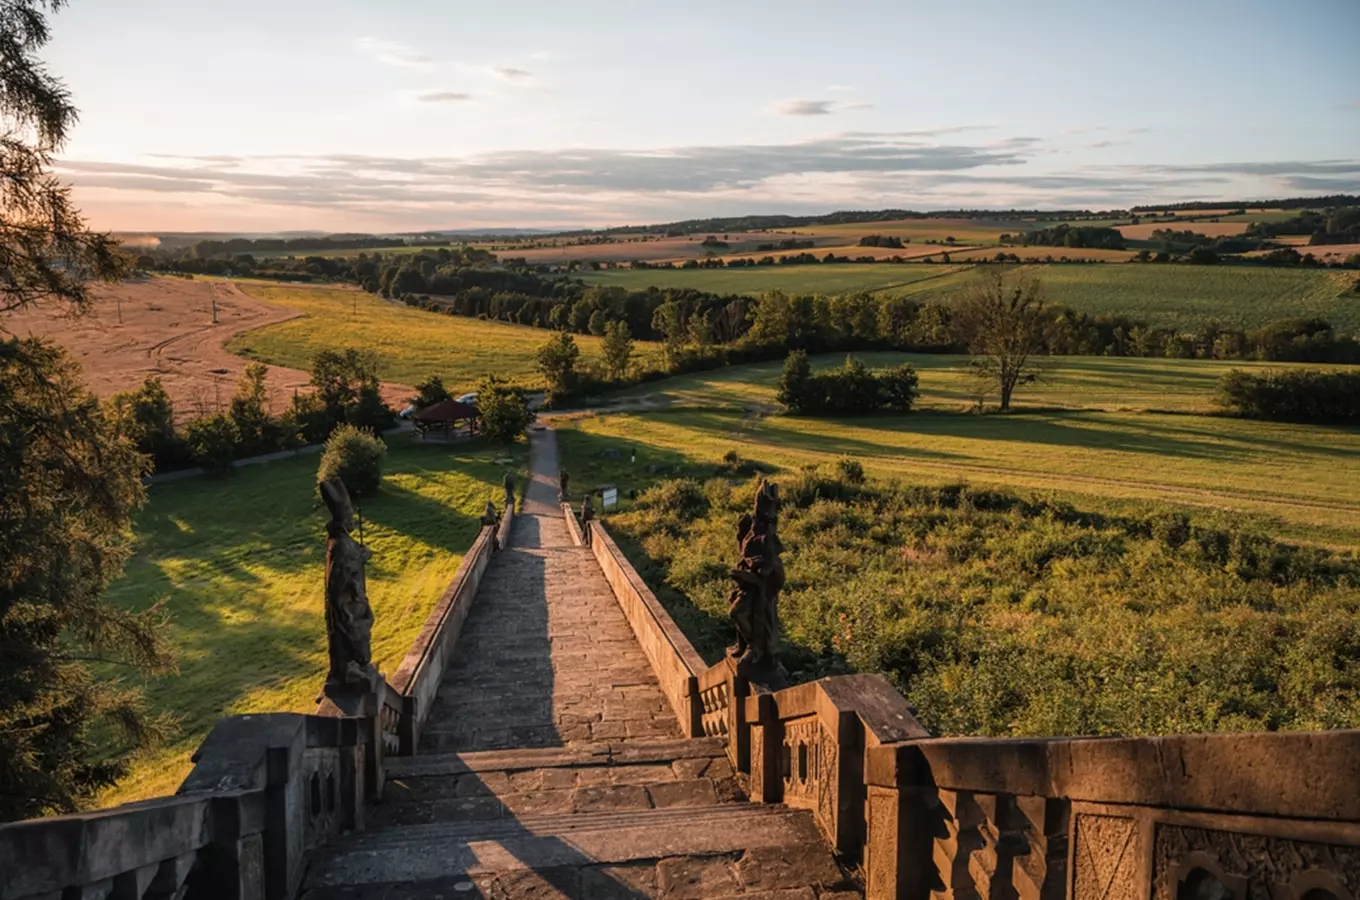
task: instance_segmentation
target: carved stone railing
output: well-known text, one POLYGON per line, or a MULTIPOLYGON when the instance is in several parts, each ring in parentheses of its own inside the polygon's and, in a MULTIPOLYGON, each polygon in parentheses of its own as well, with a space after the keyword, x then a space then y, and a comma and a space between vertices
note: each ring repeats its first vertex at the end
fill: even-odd
POLYGON ((867 776, 869 833, 865 867, 870 897, 1061 898, 1084 900, 1220 898, 1224 900, 1352 900, 1360 895, 1360 730, 1304 733, 1222 734, 1110 739, 933 739, 870 749, 867 776))
POLYGON ((560 505, 566 527, 574 546, 582 546, 584 543, 584 537, 581 528, 580 521, 568 502, 562 501, 560 505))
POLYGON ((364 720, 293 714, 233 716, 220 720, 194 756, 196 765, 176 795, 84 814, 32 820, 0 826, 0 899, 59 896, 288 898, 295 896, 303 878, 306 853, 344 831, 362 828, 364 803, 374 797, 370 761, 377 753, 364 720))

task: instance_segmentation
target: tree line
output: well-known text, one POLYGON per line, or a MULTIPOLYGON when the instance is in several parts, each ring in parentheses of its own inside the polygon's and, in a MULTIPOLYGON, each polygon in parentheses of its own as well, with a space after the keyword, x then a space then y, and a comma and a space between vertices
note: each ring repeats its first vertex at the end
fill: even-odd
POLYGON ((1254 373, 1234 369, 1221 379, 1218 389, 1218 402, 1224 408, 1243 417, 1280 421, 1355 424, 1360 423, 1360 372, 1293 369, 1254 373))

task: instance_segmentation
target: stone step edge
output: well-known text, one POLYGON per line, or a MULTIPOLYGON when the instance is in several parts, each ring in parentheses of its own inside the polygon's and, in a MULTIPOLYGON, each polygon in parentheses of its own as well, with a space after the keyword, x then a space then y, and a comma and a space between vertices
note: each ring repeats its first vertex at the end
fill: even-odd
POLYGON ((395 827, 385 839, 336 846, 311 865, 305 882, 309 888, 349 886, 386 882, 411 883, 445 876, 584 865, 617 864, 678 857, 708 857, 763 848, 828 848, 809 811, 774 807, 748 807, 743 814, 719 814, 712 809, 694 810, 682 817, 669 810, 603 816, 591 826, 566 830, 564 819, 583 819, 579 815, 520 821, 521 828, 464 836, 455 834, 445 825, 395 827))
POLYGON ((436 753, 403 757, 386 757, 383 762, 386 778, 432 777, 480 772, 513 772, 547 768, 642 764, 725 755, 725 742, 719 738, 621 741, 585 743, 572 747, 533 748, 455 753, 436 753))
POLYGON ((712 806, 565 814, 546 816, 504 817, 491 819, 395 825, 346 835, 329 848, 337 855, 352 851, 376 851, 393 847, 414 847, 428 843, 470 843, 518 837, 549 838, 591 832, 617 832, 652 826, 678 827, 695 822, 715 824, 746 821, 756 824, 767 820, 810 819, 812 813, 778 804, 766 805, 747 802, 712 806))

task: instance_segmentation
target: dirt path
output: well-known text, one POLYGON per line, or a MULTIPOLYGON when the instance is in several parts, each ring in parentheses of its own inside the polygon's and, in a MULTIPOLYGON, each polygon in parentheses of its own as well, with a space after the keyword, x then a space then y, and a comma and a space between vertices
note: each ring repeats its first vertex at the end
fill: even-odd
MULTIPOLYGON (((0 328, 19 336, 49 337, 63 345, 80 361, 88 384, 100 397, 138 387, 148 374, 158 374, 173 401, 178 419, 188 419, 202 412, 224 408, 229 402, 237 379, 249 361, 226 351, 224 344, 237 334, 300 317, 301 313, 257 300, 230 283, 161 277, 96 287, 92 309, 85 317, 69 318, 56 308, 32 309, 0 317, 0 328)), ((269 365, 268 385, 272 410, 278 414, 287 407, 295 391, 308 389, 309 373, 294 369, 269 365)), ((384 398, 399 409, 413 390, 405 385, 383 384, 384 398)))

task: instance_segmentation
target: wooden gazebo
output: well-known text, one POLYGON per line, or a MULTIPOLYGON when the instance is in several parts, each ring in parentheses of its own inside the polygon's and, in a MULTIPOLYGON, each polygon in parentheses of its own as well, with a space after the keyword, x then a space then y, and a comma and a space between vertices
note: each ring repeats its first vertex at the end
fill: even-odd
POLYGON ((451 399, 446 399, 430 405, 414 412, 411 417, 415 424, 417 432, 422 438, 433 429, 442 429, 445 439, 451 438, 459 423, 466 422, 470 435, 475 435, 478 429, 479 413, 476 406, 451 399))

